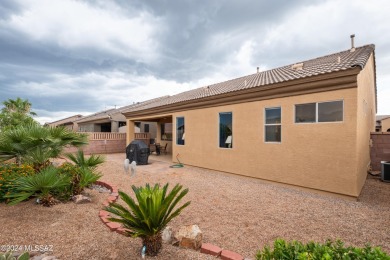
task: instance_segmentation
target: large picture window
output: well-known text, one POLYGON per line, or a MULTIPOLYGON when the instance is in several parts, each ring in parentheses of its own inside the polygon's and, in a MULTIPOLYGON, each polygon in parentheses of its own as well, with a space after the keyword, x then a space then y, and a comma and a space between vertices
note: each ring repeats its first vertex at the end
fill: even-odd
POLYGON ((343 101, 341 100, 339 101, 334 101, 313 103, 301 104, 295 105, 295 123, 306 123, 329 122, 338 122, 343 121, 343 101))
POLYGON ((180 145, 184 145, 185 143, 185 122, 184 117, 177 117, 176 120, 176 144, 180 145))
POLYGON ((224 113, 219 113, 219 147, 224 148, 231 148, 233 147, 233 143, 232 114, 231 112, 226 112, 224 113))
POLYGON ((280 107, 276 107, 274 108, 266 108, 265 111, 265 142, 281 142, 281 109, 280 107))

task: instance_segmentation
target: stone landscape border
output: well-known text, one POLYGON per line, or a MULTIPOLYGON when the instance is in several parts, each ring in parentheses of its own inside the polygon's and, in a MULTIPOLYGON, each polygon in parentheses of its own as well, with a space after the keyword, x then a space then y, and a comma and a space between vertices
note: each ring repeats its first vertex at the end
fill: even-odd
MULTIPOLYGON (((219 247, 209 243, 202 243, 200 251, 202 253, 212 255, 218 257, 223 260, 244 260, 244 257, 237 253, 232 251, 223 249, 219 247)), ((111 222, 107 219, 110 217, 110 213, 102 209, 99 212, 99 217, 104 224, 112 231, 114 231, 122 235, 128 236, 126 232, 126 229, 121 226, 121 224, 115 222, 111 222)), ((113 185, 113 184, 101 181, 97 181, 94 183, 108 189, 112 192, 103 203, 103 206, 109 206, 109 204, 117 201, 119 195, 117 186, 113 185)))

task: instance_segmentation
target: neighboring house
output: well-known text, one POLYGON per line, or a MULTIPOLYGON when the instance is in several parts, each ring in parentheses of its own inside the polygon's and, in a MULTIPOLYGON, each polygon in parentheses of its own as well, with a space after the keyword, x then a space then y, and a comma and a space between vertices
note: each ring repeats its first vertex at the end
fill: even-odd
POLYGON ((376 98, 376 81, 374 45, 368 45, 306 61, 191 90, 138 107, 132 107, 123 112, 127 120, 127 144, 133 139, 135 122, 146 121, 153 121, 157 123, 157 141, 162 143, 167 142, 172 146, 172 160, 180 153, 180 161, 186 164, 221 171, 353 197, 359 196, 365 181, 370 161, 369 146, 370 132, 375 130, 376 98))
POLYGON ((73 116, 58 120, 50 123, 46 123, 45 125, 53 127, 62 126, 74 131, 78 131, 78 126, 76 122, 75 121, 83 117, 79 114, 73 116))
MULTIPOLYGON (((126 132, 126 121, 125 117, 122 113, 130 109, 140 108, 144 106, 149 105, 154 102, 156 102, 167 97, 167 96, 150 100, 142 102, 138 102, 130 105, 118 108, 110 109, 98 112, 81 118, 75 121, 79 127, 79 132, 126 132)), ((136 127, 135 132, 150 133, 151 138, 156 138, 157 131, 156 126, 158 125, 154 122, 140 121, 135 123, 136 127)))
POLYGON ((121 113, 116 109, 109 109, 86 116, 76 121, 79 127, 79 132, 118 132, 119 127, 126 125, 125 119, 121 113))
POLYGON ((390 115, 379 115, 377 116, 376 117, 376 132, 390 132, 390 115))

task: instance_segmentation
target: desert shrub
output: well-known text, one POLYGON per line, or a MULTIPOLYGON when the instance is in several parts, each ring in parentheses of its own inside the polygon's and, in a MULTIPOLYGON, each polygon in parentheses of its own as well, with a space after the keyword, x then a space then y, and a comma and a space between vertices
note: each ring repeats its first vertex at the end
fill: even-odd
POLYGON ((74 165, 70 163, 63 163, 59 168, 59 176, 69 176, 69 185, 65 187, 61 190, 59 190, 60 194, 56 194, 61 198, 69 198, 73 195, 81 194, 86 187, 100 179, 102 175, 93 171, 92 169, 83 167, 79 167, 78 165, 74 165))
POLYGON ((127 208, 117 203, 112 203, 104 209, 116 216, 119 218, 109 218, 110 221, 121 223, 126 228, 129 235, 141 238, 144 246, 146 246, 146 255, 156 256, 162 247, 162 240, 161 233, 168 223, 174 218, 180 214, 182 210, 190 204, 190 202, 186 202, 175 210, 174 209, 183 197, 188 193, 188 189, 182 190, 182 186, 178 184, 169 192, 167 192, 168 184, 166 184, 162 189, 158 183, 152 188, 147 183, 145 187, 137 187, 133 185, 132 188, 135 194, 136 200, 133 200, 128 194, 119 191, 120 198, 124 201, 127 206, 127 208))
POLYGON ((384 252, 378 247, 372 247, 368 245, 363 248, 348 246, 350 247, 345 246, 343 242, 339 240, 334 242, 330 240, 327 241, 323 244, 312 242, 305 244, 298 241, 287 242, 282 239, 276 239, 272 250, 269 246, 264 246, 263 250, 259 250, 256 255, 256 260, 269 260, 273 259, 282 260, 318 260, 344 260, 361 259, 390 260, 390 256, 384 252))
POLYGON ((13 192, 15 188, 11 186, 15 180, 20 177, 30 176, 35 174, 35 172, 32 166, 31 165, 23 164, 19 166, 16 164, 8 164, 4 163, 6 164, 0 164, 0 202, 8 202, 9 199, 8 199, 3 196, 13 193, 13 192))

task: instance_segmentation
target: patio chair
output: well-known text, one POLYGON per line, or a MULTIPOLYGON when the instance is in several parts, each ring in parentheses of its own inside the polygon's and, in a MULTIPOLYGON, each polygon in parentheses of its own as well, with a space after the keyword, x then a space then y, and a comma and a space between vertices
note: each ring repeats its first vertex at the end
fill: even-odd
POLYGON ((161 146, 160 148, 160 152, 164 152, 164 154, 167 154, 167 149, 168 143, 166 143, 164 147, 161 146))

